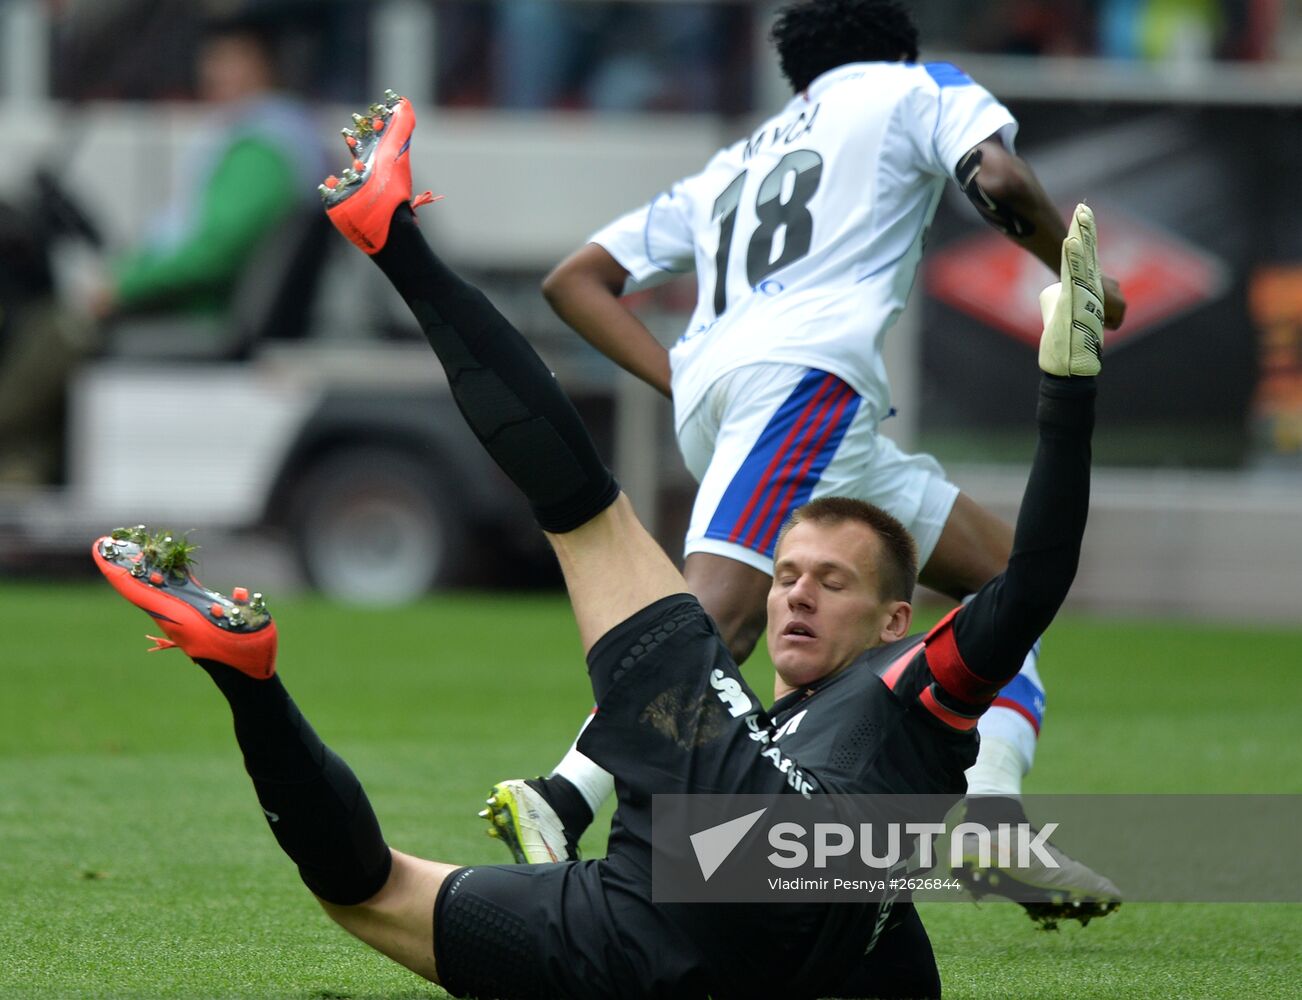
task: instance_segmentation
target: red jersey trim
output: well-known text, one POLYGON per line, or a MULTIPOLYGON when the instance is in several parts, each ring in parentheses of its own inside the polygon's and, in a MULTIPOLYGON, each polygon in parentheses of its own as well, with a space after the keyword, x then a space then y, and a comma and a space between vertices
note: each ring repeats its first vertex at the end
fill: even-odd
POLYGON ((922 642, 914 644, 890 664, 881 676, 883 681, 890 691, 894 691, 904 671, 917 655, 919 651, 925 648, 925 638, 922 642))

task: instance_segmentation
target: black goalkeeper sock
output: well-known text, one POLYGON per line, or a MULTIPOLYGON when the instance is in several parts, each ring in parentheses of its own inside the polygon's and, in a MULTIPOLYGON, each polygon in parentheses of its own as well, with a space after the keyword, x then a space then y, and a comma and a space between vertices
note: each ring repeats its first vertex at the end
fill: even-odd
POLYGON ((559 534, 575 529, 614 503, 619 487, 599 456, 577 412, 537 354, 481 292, 461 279, 434 254, 421 234, 410 209, 401 205, 394 215, 387 244, 372 257, 409 306, 444 367, 454 397, 469 426, 504 472, 525 494, 541 527, 559 534))
POLYGON ((527 784, 531 785, 544 797, 555 812, 563 825, 568 847, 575 850, 581 836, 592 823, 594 815, 583 795, 574 784, 562 775, 554 774, 550 776, 527 780, 527 784))
POLYGON ((297 865, 305 885, 322 900, 342 905, 354 905, 372 897, 387 882, 392 857, 363 788, 346 763, 325 746, 295 705, 278 676, 259 681, 221 663, 200 660, 199 665, 207 671, 231 706, 236 736, 258 798, 271 829, 283 850, 297 865))

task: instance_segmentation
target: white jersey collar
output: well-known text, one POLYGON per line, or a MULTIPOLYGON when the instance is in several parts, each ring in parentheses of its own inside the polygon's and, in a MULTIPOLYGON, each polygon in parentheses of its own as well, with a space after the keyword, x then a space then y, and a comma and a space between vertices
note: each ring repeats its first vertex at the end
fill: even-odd
POLYGON ((904 67, 913 64, 897 61, 878 61, 874 62, 863 62, 847 63, 829 70, 814 79, 805 90, 795 95, 788 106, 814 101, 829 88, 845 79, 855 76, 860 76, 873 67, 893 66, 904 67))

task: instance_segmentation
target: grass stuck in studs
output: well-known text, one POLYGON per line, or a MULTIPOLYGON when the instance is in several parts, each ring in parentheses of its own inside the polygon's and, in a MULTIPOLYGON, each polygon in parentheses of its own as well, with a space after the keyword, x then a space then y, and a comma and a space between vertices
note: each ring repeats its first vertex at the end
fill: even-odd
POLYGON ((145 524, 128 528, 124 527, 115 529, 109 535, 114 541, 131 543, 139 546, 145 563, 149 566, 170 574, 181 576, 188 575, 197 564, 196 553, 200 547, 189 540, 189 532, 179 535, 168 529, 162 529, 151 534, 145 524))

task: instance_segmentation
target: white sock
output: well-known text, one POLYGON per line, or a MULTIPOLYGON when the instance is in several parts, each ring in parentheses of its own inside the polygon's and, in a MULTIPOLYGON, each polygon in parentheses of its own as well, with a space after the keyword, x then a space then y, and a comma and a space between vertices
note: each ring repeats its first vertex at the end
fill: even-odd
POLYGON ((595 711, 586 717, 570 749, 554 769, 552 774, 562 776, 577 788, 594 815, 614 792, 613 776, 577 749, 578 738, 595 716, 595 711))
MULTIPOLYGON (((1022 778, 1029 769, 1031 760, 1020 743, 985 734, 983 730, 978 756, 975 763, 966 773, 969 795, 998 795, 1016 797, 1021 795, 1022 778)), ((1034 730, 1020 714, 1008 709, 991 708, 982 720, 995 713, 1011 716, 1030 732, 1032 748, 1034 745, 1034 730)))
MULTIPOLYGON (((987 710, 978 722, 981 743, 976 762, 966 773, 969 795, 996 795, 1020 797, 1023 778, 1033 765, 1038 739, 1038 730, 1026 715, 1012 708, 996 705, 987 710)), ((1035 708, 1037 716, 1042 715, 1044 686, 1038 674, 1038 659, 1041 643, 1037 641, 1027 655, 1019 673, 1021 698, 1027 697, 1025 681, 1036 689, 1035 708)))

